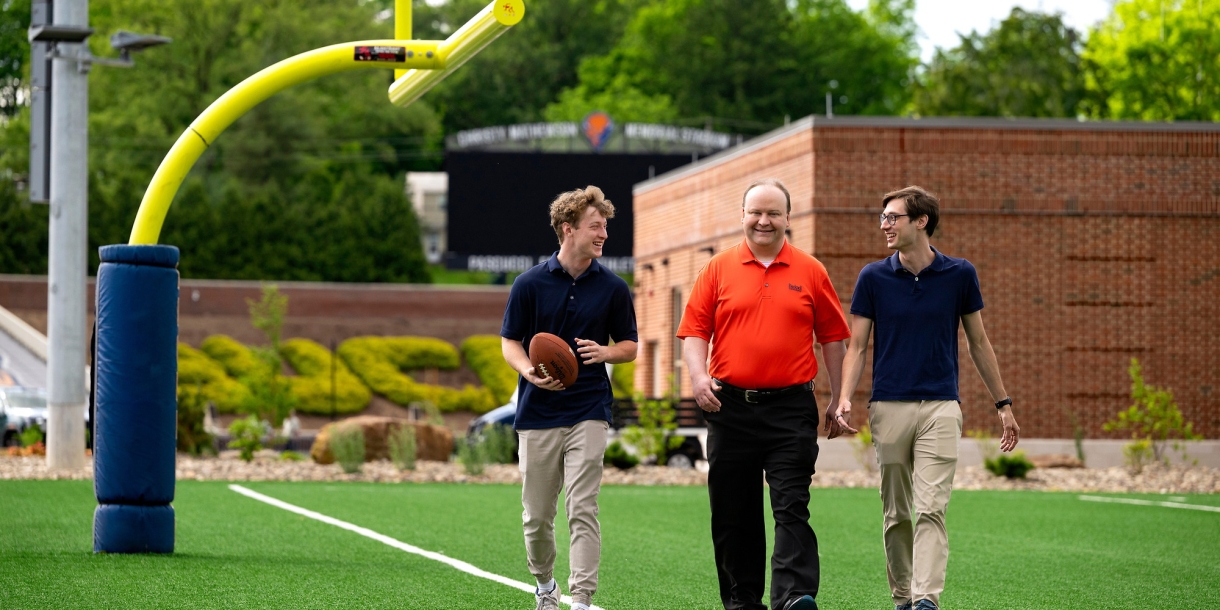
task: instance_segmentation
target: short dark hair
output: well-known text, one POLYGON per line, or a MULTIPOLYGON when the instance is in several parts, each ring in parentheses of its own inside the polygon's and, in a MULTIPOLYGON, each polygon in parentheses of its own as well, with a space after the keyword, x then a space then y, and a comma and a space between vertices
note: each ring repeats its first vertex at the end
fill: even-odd
POLYGON ((791 197, 789 192, 780 179, 772 178, 764 178, 753 182, 743 191, 742 208, 744 209, 745 203, 745 199, 748 194, 753 188, 761 186, 771 186, 777 188, 784 194, 786 201, 786 213, 791 214, 791 197))
POLYGON ((913 185, 888 193, 883 198, 883 209, 891 200, 902 199, 906 205, 906 212, 910 221, 913 222, 923 216, 927 216, 928 220, 925 229, 929 238, 933 235, 939 220, 939 201, 937 197, 918 186, 913 185))

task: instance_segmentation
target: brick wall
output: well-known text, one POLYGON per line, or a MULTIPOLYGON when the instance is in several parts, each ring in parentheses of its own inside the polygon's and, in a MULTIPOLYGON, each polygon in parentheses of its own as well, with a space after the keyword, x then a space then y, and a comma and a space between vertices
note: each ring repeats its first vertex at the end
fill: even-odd
MULTIPOLYGON (((1090 438, 1106 437, 1101 424, 1131 402, 1127 366, 1133 356, 1141 360, 1147 382, 1173 389, 1185 416, 1208 438, 1220 438, 1220 329, 1220 125, 1094 124, 1054 121, 923 121, 899 119, 807 119, 738 149, 636 187, 637 312, 642 343, 659 342, 659 359, 645 349, 637 367, 637 386, 648 389, 656 369, 664 376, 674 370, 672 295, 676 288, 684 298, 709 255, 741 240, 739 200, 747 183, 770 175, 785 180, 793 193, 792 242, 824 262, 846 310, 859 268, 888 254, 875 219, 882 193, 909 184, 921 184, 942 198, 942 220, 932 244, 949 255, 966 257, 978 267, 986 306, 983 315, 1008 390, 1014 397, 1024 437, 1066 438, 1078 424, 1090 438)), ((963 334, 960 338, 962 399, 967 428, 998 430, 990 399, 969 358, 963 334)), ((867 401, 870 372, 867 368, 854 403, 867 401)), ((821 405, 830 398, 825 378, 818 380, 821 405)), ((690 396, 689 378, 679 369, 683 395, 690 396)))

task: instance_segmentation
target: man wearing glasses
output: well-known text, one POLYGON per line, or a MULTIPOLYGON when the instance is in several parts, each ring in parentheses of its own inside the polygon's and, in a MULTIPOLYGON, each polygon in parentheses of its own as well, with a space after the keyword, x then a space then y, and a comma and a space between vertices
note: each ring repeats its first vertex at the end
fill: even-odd
POLYGON ((809 523, 809 489, 818 452, 817 439, 819 415, 811 384, 818 371, 813 342, 821 344, 833 398, 837 393, 848 327, 837 295, 822 264, 784 239, 791 209, 790 194, 779 180, 765 179, 749 185, 742 197, 743 242, 714 256, 697 278, 678 331, 697 403, 706 413, 712 536, 722 604, 726 610, 763 610, 767 542, 764 527, 762 476, 765 471, 775 525, 770 598, 772 610, 815 610, 820 574, 817 539, 809 523))
POLYGON ((885 552, 889 582, 896 610, 936 610, 944 587, 948 553, 945 517, 956 467, 962 420, 958 390, 958 325, 964 326, 971 358, 995 402, 1003 431, 999 447, 1007 453, 1017 446, 1019 430, 1000 376, 997 360, 985 331, 981 315, 983 305, 977 273, 970 261, 946 256, 929 245, 939 219, 939 200, 919 187, 911 186, 885 195, 880 222, 888 247, 896 252, 888 258, 865 266, 858 278, 851 302, 853 340, 847 351, 837 412, 827 421, 828 439, 857 431, 851 427, 851 398, 859 381, 870 334, 875 332, 872 393, 868 416, 880 468, 885 552), (912 507, 917 516, 912 523, 912 507))

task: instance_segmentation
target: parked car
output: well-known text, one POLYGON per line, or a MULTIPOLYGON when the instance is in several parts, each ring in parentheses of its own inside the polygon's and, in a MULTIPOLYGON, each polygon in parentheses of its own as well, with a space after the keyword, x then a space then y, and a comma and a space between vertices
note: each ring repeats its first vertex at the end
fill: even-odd
MULTIPOLYGON (((702 411, 691 401, 682 401, 677 407, 677 422, 679 427, 674 433, 683 439, 682 444, 667 455, 667 465, 677 468, 693 468, 696 462, 705 458, 706 425, 702 418, 702 411)), ((494 424, 512 427, 515 421, 516 399, 515 394, 513 400, 506 404, 480 416, 471 421, 467 430, 467 439, 477 439, 486 426, 494 424)), ((634 406, 629 400, 619 400, 614 404, 611 437, 616 437, 623 427, 636 423, 638 419, 634 406)))
MULTIPOLYGON (((0 387, 0 428, 3 432, 3 436, 0 440, 0 446, 20 445, 20 435, 32 425, 37 425, 45 434, 47 427, 48 408, 47 403, 47 394, 45 389, 14 386, 12 387, 0 387)), ((84 410, 85 426, 88 430, 90 417, 87 406, 84 410)))

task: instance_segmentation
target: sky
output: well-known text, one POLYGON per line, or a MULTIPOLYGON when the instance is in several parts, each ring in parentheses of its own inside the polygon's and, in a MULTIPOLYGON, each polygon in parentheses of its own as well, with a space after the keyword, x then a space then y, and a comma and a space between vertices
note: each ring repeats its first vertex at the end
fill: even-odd
MULTIPOLYGON (((920 30, 919 42, 922 59, 926 62, 930 60, 936 47, 949 48, 957 46, 959 42, 958 33, 968 34, 972 30, 986 32, 1010 13, 1013 6, 1050 13, 1061 12, 1067 25, 1083 33, 1110 13, 1112 0, 916 0, 915 20, 920 30)), ((854 10, 865 10, 868 5, 868 0, 846 0, 854 10)))

